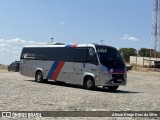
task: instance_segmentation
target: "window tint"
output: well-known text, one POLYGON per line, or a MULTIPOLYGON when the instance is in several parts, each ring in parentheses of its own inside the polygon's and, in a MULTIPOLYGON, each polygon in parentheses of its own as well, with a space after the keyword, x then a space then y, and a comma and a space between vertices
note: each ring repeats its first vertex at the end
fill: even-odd
POLYGON ((37 59, 51 60, 54 61, 52 60, 57 61, 64 61, 73 62, 74 54, 74 48, 67 48, 63 47, 65 48, 42 48, 38 54, 37 57, 38 57, 37 59))
POLYGON ((14 63, 11 63, 9 66, 13 67, 14 63))
POLYGON ((76 48, 75 53, 74 61, 77 62, 85 62, 86 61, 87 49, 85 48, 76 48))
POLYGON ((88 48, 87 58, 87 62, 93 64, 98 65, 98 60, 96 54, 94 52, 96 51, 92 48, 88 48))
POLYGON ((23 48, 21 56, 21 59, 26 59, 37 60, 41 60, 58 61, 75 62, 87 62, 89 63, 98 65, 98 62, 96 54, 92 54, 91 50, 92 51, 96 51, 92 48, 74 48, 70 47, 72 48, 64 47, 54 47, 56 48, 50 47, 39 47, 35 48, 23 48))
POLYGON ((18 65, 14 62, 9 65, 11 67, 16 67, 18 65))
POLYGON ((34 48, 23 48, 21 56, 21 59, 35 59, 35 57, 37 53, 36 51, 38 51, 34 48))
POLYGON ((43 48, 37 47, 39 48, 24 48, 21 55, 21 59, 28 59, 43 60, 58 61, 64 61, 73 62, 74 56, 74 48, 67 48, 63 47, 65 48, 60 47, 58 48, 59 47, 53 48, 49 47, 47 48, 43 48))

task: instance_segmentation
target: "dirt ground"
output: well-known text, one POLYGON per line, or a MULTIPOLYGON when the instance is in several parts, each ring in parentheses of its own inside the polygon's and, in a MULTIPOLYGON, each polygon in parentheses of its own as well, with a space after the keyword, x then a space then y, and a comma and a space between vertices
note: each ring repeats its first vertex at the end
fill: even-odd
POLYGON ((145 72, 160 72, 160 68, 149 68, 145 67, 147 68, 138 66, 133 66, 132 70, 134 71, 145 72))
MULTIPOLYGON (((34 81, 34 78, 26 77, 21 75, 17 72, 9 72, 5 69, 0 69, 0 111, 65 111, 107 111, 160 111, 160 72, 144 72, 128 71, 128 82, 126 86, 120 86, 116 92, 110 92, 106 89, 98 88, 93 91, 89 90, 85 90, 80 86, 73 85, 67 84, 56 84, 52 82, 50 83, 38 83, 34 81)), ((116 120, 133 119, 137 119, 141 120, 142 118, 114 118, 116 120)), ((87 119, 107 119, 105 118, 84 118, 87 119)), ((60 118, 63 119, 78 119, 76 118, 60 118)), ((40 118, 43 119, 53 119, 51 118, 40 118)), ((156 120, 158 118, 151 118, 156 120)), ((106 118, 112 120, 112 118, 106 118)), ((150 118, 143 118, 145 119, 150 119, 150 118)), ((77 118, 80 119, 85 119, 83 118, 77 118)), ((58 117, 54 119, 59 119, 58 117)))

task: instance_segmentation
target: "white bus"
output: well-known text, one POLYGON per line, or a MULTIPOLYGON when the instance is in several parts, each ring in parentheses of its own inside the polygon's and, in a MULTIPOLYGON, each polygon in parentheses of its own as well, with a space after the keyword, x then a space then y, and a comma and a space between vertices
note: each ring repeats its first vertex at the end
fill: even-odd
POLYGON ((45 82, 49 80, 57 81, 61 81, 67 83, 82 85, 83 85, 85 89, 93 89, 98 86, 108 87, 109 90, 115 90, 121 85, 126 85, 127 81, 127 74, 125 65, 120 54, 116 48, 104 45, 92 44, 80 44, 78 45, 74 44, 71 44, 67 45, 40 45, 24 47, 21 54, 20 61, 20 74, 25 76, 34 77, 36 82, 45 82))

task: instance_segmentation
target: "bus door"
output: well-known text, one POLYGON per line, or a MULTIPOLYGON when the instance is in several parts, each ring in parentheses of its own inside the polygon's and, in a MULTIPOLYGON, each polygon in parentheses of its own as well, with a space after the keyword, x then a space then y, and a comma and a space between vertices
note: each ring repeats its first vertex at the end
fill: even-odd
POLYGON ((77 50, 76 48, 74 59, 75 62, 74 63, 73 70, 74 68, 74 79, 73 83, 79 84, 83 84, 83 74, 86 72, 91 73, 95 75, 99 75, 98 68, 98 61, 97 56, 93 48, 78 48, 77 50))
POLYGON ((87 48, 76 48, 74 56, 74 63, 73 68, 74 74, 74 78, 72 82, 72 83, 79 84, 83 84, 83 79, 82 81, 83 75, 83 74, 85 71, 86 65, 85 61, 86 61, 87 52, 87 48))

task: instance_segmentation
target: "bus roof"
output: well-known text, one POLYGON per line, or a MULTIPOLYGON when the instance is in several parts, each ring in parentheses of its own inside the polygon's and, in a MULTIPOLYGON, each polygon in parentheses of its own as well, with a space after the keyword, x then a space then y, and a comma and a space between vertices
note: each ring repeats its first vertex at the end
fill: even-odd
POLYGON ((36 44, 32 45, 28 45, 23 47, 63 47, 67 46, 71 45, 69 46, 74 45, 78 47, 82 47, 91 46, 95 46, 92 44, 66 44, 62 45, 52 44, 36 44))
POLYGON ((64 47, 69 46, 82 47, 94 47, 98 46, 101 47, 99 46, 106 47, 115 48, 110 46, 105 45, 101 45, 92 43, 90 44, 63 44, 65 45, 60 44, 56 45, 58 44, 41 44, 31 45, 23 46, 28 48, 32 47, 30 48, 37 47, 64 47))

